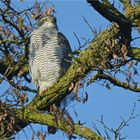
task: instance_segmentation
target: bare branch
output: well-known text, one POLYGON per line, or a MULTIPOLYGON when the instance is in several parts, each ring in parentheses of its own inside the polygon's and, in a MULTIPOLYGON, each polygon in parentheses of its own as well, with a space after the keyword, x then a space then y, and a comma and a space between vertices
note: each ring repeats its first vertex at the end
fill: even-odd
POLYGON ((140 92, 140 87, 129 85, 128 83, 119 81, 118 79, 114 78, 109 75, 105 74, 101 73, 103 74, 97 74, 92 78, 89 80, 88 85, 94 82, 95 80, 100 79, 105 79, 109 81, 114 85, 119 86, 117 87, 121 87, 125 89, 128 89, 135 92, 140 92))
POLYGON ((101 125, 102 123, 102 125, 104 128, 107 139, 111 140, 112 138, 111 137, 108 132, 111 132, 112 133, 114 138, 112 139, 116 140, 122 140, 126 138, 124 137, 122 137, 121 133, 122 129, 126 128, 126 126, 127 128, 130 122, 131 121, 138 117, 140 115, 136 114, 138 115, 135 115, 136 104, 135 103, 131 113, 130 112, 130 117, 129 115, 128 119, 125 120, 125 118, 124 120, 122 116, 121 119, 122 120, 118 126, 118 127, 114 129, 107 126, 104 121, 103 116, 100 117, 102 118, 98 121, 101 125))

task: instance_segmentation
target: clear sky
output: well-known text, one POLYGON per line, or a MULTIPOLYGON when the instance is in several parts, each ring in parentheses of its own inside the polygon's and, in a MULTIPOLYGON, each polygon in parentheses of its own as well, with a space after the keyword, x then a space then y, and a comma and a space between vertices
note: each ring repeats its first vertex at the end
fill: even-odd
MULTIPOLYGON (((103 128, 96 120, 100 120, 102 114, 104 117, 104 121, 109 127, 114 129, 118 126, 121 121, 121 116, 127 119, 132 110, 135 102, 136 104, 136 109, 135 113, 140 115, 140 102, 137 101, 138 97, 138 93, 131 92, 127 90, 123 90, 122 88, 114 87, 110 90, 107 89, 98 84, 94 84, 84 88, 84 90, 88 93, 89 97, 88 103, 83 104, 81 103, 77 103, 74 105, 69 106, 68 111, 73 117, 75 121, 81 120, 81 122, 85 122, 87 127, 93 128, 92 122, 94 122, 102 133, 104 136, 105 134, 103 128), (78 116, 74 115, 74 110, 77 112, 78 116)), ((103 30, 111 24, 96 12, 86 1, 80 0, 58 0, 56 1, 50 0, 49 3, 54 5, 57 13, 56 14, 58 25, 60 31, 65 34, 69 41, 73 50, 78 49, 78 43, 74 35, 74 31, 80 39, 83 44, 84 42, 82 38, 90 39, 94 38, 91 31, 83 19, 82 17, 83 15, 93 28, 99 29, 103 30)), ((131 121, 129 126, 122 130, 122 136, 127 136, 127 140, 131 140, 140 139, 140 117, 138 117, 131 121)), ((30 126, 29 126, 16 135, 16 140, 27 139, 31 139, 32 131, 30 126)), ((46 138, 49 140, 67 140, 67 137, 61 132, 54 136, 51 135, 46 138)), ((41 128, 45 130, 47 128, 37 125, 32 125, 33 129, 36 131, 41 128)), ((34 0, 25 0, 26 4, 28 1, 28 8, 33 1, 34 0)), ((12 1, 16 2, 19 0, 14 0, 12 1)), ((42 2, 45 0, 39 0, 42 2)), ((83 89, 79 92, 81 93, 83 89)))

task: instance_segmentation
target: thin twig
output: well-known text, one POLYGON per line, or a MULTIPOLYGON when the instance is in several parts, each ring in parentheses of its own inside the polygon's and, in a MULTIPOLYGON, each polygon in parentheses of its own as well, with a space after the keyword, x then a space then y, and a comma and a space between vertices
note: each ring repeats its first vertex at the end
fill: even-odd
POLYGON ((81 48, 81 43, 78 37, 74 31, 74 35, 79 45, 78 50, 82 49, 81 48))
POLYGON ((95 34, 95 32, 91 26, 85 18, 86 17, 82 16, 85 22, 91 30, 93 34, 94 36, 95 34))

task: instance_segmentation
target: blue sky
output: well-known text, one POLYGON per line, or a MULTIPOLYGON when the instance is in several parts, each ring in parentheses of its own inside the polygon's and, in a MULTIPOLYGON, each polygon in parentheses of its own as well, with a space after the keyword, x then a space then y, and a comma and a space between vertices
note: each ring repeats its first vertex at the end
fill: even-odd
MULTIPOLYGON (((111 128, 116 128, 121 121, 121 116, 127 118, 130 114, 133 108, 134 103, 136 103, 136 109, 135 113, 140 115, 140 102, 137 101, 138 97, 138 93, 131 92, 127 90, 123 90, 122 88, 114 87, 110 90, 103 87, 98 84, 94 84, 84 88, 86 90, 89 96, 88 102, 84 104, 80 103, 76 103, 75 105, 71 105, 68 108, 69 113, 72 115, 75 121, 81 120, 81 122, 85 122, 87 127, 93 128, 92 122, 96 123, 99 129, 104 135, 102 126, 95 120, 99 120, 101 117, 101 115, 104 115, 104 120, 106 124, 111 128), (78 117, 74 114, 74 110, 78 113, 78 117)), ((83 19, 82 17, 83 15, 93 28, 94 28, 103 30, 111 24, 97 13, 86 1, 78 0, 67 0, 69 1, 61 0, 56 1, 50 0, 49 3, 55 5, 55 9, 57 13, 55 15, 57 18, 58 26, 60 31, 65 34, 69 41, 73 50, 78 49, 78 43, 74 35, 74 31, 80 39, 83 44, 85 42, 81 39, 84 37, 87 39, 92 39, 93 36, 91 31, 83 19)), ((133 139, 140 139, 140 132, 139 134, 140 127, 139 123, 140 121, 140 117, 138 117, 131 121, 129 126, 125 128, 122 132, 122 136, 127 136, 127 140, 133 139)), ((29 125, 28 127, 16 135, 16 140, 25 139, 31 139, 32 131, 29 125)), ((51 135, 46 138, 52 140, 67 140, 67 137, 61 132, 54 136, 51 135)), ((40 130, 40 128, 46 129, 47 128, 37 125, 32 125, 35 131, 40 130)), ((28 8, 32 4, 33 0, 25 0, 25 3, 28 2, 28 8)), ((17 2, 19 0, 13 0, 13 2, 17 2)), ((136 44, 140 43, 138 40, 136 44)), ((42 2, 44 0, 39 0, 42 2)), ((82 92, 82 88, 80 91, 82 92)))

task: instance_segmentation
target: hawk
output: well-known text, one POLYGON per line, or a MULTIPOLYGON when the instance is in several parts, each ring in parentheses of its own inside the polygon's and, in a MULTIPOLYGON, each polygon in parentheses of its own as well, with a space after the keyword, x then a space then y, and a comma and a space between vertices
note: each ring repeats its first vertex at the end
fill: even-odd
POLYGON ((58 81, 59 78, 66 72, 70 65, 71 58, 68 56, 72 51, 70 47, 69 43, 66 37, 60 32, 58 30, 56 22, 56 18, 53 16, 47 16, 43 18, 42 18, 39 23, 39 28, 35 30, 31 33, 30 44, 30 55, 29 64, 30 72, 32 79, 33 82, 36 86, 39 92, 40 93, 41 93, 58 81))
MULTIPOLYGON (((39 21, 38 28, 33 31, 30 36, 30 49, 29 68, 30 74, 32 78, 32 81, 35 85, 36 86, 39 93, 42 93, 47 89, 57 82, 60 77, 64 75, 70 66, 71 62, 70 64, 71 59, 68 55, 73 52, 72 51, 70 45, 67 39, 62 33, 58 31, 58 29, 55 16, 49 15, 48 15, 44 17, 39 21)), ((56 133, 54 132, 49 132, 52 133, 56 133)))

